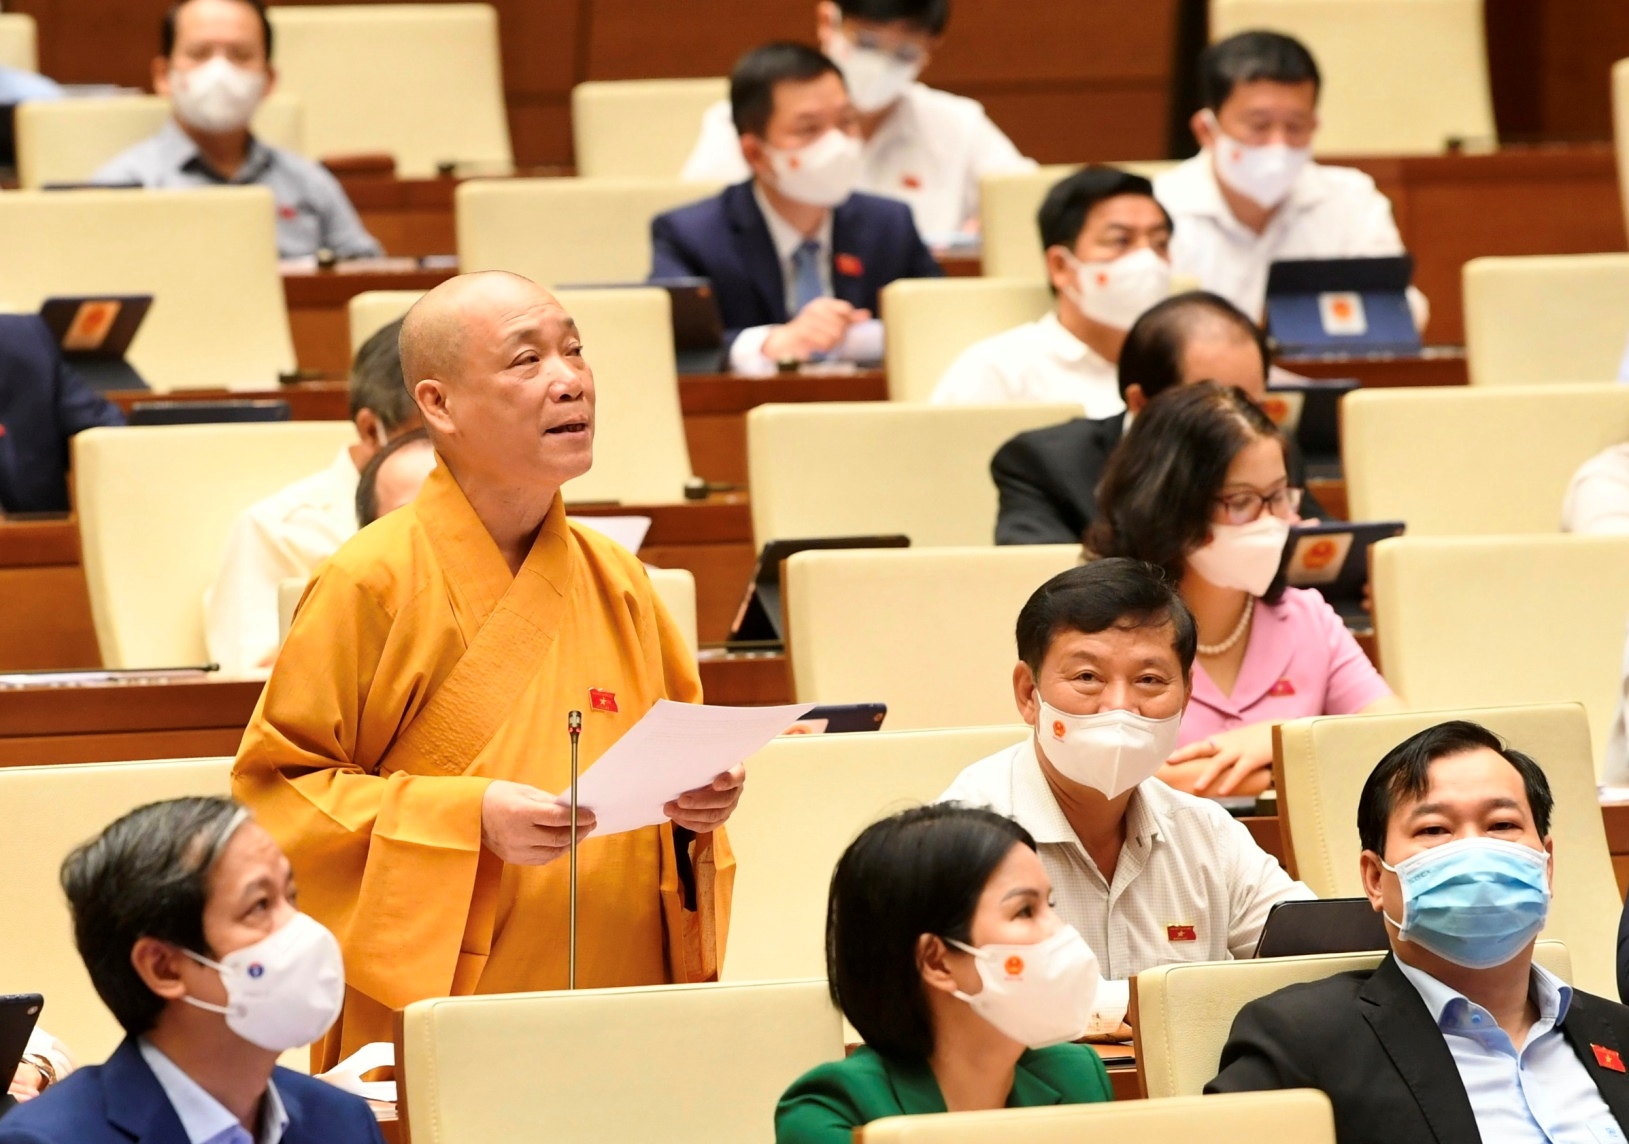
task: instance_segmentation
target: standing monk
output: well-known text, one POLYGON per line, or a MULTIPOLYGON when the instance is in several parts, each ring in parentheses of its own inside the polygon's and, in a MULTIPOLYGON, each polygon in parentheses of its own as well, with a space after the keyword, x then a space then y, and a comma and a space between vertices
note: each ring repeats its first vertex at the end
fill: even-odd
MULTIPOLYGON (((554 800, 569 783, 568 711, 582 710, 581 765, 588 768, 660 698, 699 702, 698 672, 637 559, 616 544, 568 521, 559 489, 592 465, 595 383, 573 320, 550 293, 515 275, 488 273, 454 278, 427 294, 407 315, 400 341, 405 375, 439 458, 416 501, 363 530, 322 567, 307 590, 234 764, 233 790, 287 851, 302 886, 302 907, 333 929, 344 946, 348 990, 343 1014, 313 1057, 325 1069, 367 1042, 392 1039, 392 1011, 427 997, 564 988, 567 982, 568 871, 569 813, 554 800)), ((578 983, 588 988, 714 979, 723 951, 734 865, 721 826, 738 801, 745 775, 739 768, 667 805, 664 825, 588 840, 580 850, 578 983)), ((593 828, 593 815, 579 814, 580 837, 593 828)))

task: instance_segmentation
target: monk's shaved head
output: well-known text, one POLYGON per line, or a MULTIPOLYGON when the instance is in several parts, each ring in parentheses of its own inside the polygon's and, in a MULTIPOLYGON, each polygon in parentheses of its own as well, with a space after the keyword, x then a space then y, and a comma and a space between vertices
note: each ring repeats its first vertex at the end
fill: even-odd
POLYGON ((490 271, 457 276, 433 288, 411 307, 403 322, 400 338, 400 354, 406 386, 411 394, 418 381, 430 378, 455 384, 464 373, 470 342, 471 324, 481 322, 493 302, 501 306, 506 299, 522 293, 553 297, 525 277, 501 271, 490 271))

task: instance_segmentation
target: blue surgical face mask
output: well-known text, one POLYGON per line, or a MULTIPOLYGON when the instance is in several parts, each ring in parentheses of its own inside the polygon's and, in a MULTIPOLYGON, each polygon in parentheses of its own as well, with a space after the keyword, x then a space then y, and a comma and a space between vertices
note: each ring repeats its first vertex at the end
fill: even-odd
POLYGON ((1382 868, 1398 875, 1403 897, 1403 916, 1400 921, 1387 917, 1398 929, 1402 940, 1412 942, 1454 964, 1473 969, 1491 968, 1509 962, 1544 928, 1550 899, 1547 852, 1521 844, 1483 837, 1461 839, 1422 851, 1393 867, 1381 861, 1382 868))

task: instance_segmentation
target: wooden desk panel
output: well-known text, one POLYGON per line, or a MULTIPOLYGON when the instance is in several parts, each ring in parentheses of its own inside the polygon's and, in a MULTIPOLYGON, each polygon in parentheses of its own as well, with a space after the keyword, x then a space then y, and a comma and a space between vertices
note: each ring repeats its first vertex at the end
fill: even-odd
POLYGON ((210 680, 201 682, 0 689, 0 766, 54 764, 233 755, 263 687, 259 681, 210 680))
POLYGON ((416 269, 355 271, 342 269, 284 274, 283 283, 297 363, 300 369, 345 377, 351 361, 348 309, 350 298, 368 291, 426 291, 455 275, 452 269, 430 270, 416 269))
POLYGON ((77 528, 70 518, 46 521, 0 521, 0 598, 8 602, 0 610, 0 671, 90 668, 100 666, 100 655, 92 623, 87 588, 82 566, 77 528))
POLYGON ((1287 370, 1310 378, 1325 379, 1356 379, 1366 388, 1464 385, 1469 383, 1465 352, 1462 346, 1434 346, 1427 346, 1418 356, 1360 357, 1333 356, 1318 358, 1279 358, 1276 363, 1287 370))

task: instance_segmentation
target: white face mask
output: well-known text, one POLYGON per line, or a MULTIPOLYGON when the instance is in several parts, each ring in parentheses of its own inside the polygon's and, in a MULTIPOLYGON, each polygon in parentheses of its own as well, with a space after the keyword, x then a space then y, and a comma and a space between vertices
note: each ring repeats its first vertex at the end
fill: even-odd
POLYGON ((775 177, 775 187, 780 193, 797 202, 827 208, 839 206, 851 196, 859 180, 862 158, 860 141, 833 127, 815 141, 796 151, 782 151, 765 146, 775 177))
POLYGON ((1290 523, 1265 511, 1256 520, 1244 525, 1210 524, 1212 540, 1188 554, 1187 560, 1190 566, 1208 582, 1218 587, 1242 590, 1259 597, 1270 587, 1280 567, 1290 530, 1290 523))
POLYGON ((343 955, 335 936, 311 916, 298 912, 279 929, 259 942, 229 953, 218 963, 188 950, 184 952, 199 963, 217 970, 227 993, 227 1004, 221 1007, 189 996, 182 999, 200 1009, 225 1014, 227 1027, 245 1040, 269 1051, 282 1052, 311 1044, 324 1035, 338 1017, 343 1005, 345 984, 343 955))
POLYGON ((1213 150, 1218 177, 1232 189, 1266 208, 1275 208, 1287 198, 1297 178, 1312 156, 1311 147, 1296 148, 1283 144, 1249 146, 1235 141, 1222 132, 1214 115, 1206 111, 1214 137, 1213 150))
POLYGON ((950 945, 974 956, 983 989, 976 995, 957 991, 952 995, 970 1005, 974 1012, 1006 1036, 1034 1050, 1081 1038, 1089 1027, 1100 978, 1098 958, 1073 927, 1065 925, 1049 939, 1029 945, 993 944, 977 948, 946 938, 950 945))
POLYGON ((1112 260, 1082 262, 1066 251, 1075 269, 1076 289, 1067 293, 1070 301, 1088 318, 1115 329, 1128 330, 1145 311, 1171 294, 1171 264, 1148 246, 1112 260))
POLYGON ((867 114, 883 110, 898 101, 915 81, 922 69, 922 63, 903 61, 892 53, 873 48, 858 46, 840 31, 828 38, 826 52, 842 71, 851 103, 859 111, 867 114))
POLYGON ((172 67, 169 73, 172 106, 178 118, 195 129, 207 132, 228 132, 240 130, 248 126, 265 90, 266 75, 239 68, 222 56, 214 56, 204 64, 185 70, 172 67))
POLYGON ((1068 780, 1094 789, 1112 799, 1154 775, 1176 749, 1182 713, 1163 719, 1151 719, 1124 709, 1105 710, 1092 715, 1075 715, 1060 711, 1041 699, 1036 734, 1042 751, 1053 766, 1068 780))

